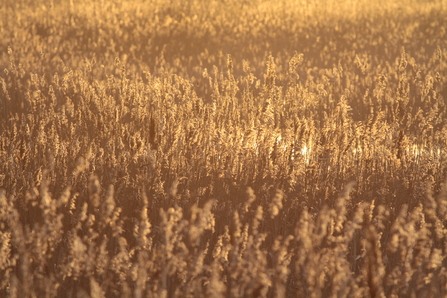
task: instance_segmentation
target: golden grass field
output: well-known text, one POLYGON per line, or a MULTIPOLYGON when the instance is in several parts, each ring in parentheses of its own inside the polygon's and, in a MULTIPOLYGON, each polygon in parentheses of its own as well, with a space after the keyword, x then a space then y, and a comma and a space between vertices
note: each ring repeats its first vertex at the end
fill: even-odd
POLYGON ((350 0, 209 0, 128 0, 77 1, 3 0, 0 9, 0 297, 137 297, 280 297, 447 297, 447 4, 445 0, 354 1, 350 0))

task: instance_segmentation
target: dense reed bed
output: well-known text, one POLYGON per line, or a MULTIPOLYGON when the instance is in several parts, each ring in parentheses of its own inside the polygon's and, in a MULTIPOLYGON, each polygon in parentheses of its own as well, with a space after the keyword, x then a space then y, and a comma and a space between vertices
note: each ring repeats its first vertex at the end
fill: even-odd
POLYGON ((208 1, 98 1, 19 1, 6 1, 0 8, 0 201, 0 297, 270 297, 442 297, 447 295, 447 153, 446 81, 447 73, 447 7, 443 1, 378 1, 375 5, 365 1, 208 1))

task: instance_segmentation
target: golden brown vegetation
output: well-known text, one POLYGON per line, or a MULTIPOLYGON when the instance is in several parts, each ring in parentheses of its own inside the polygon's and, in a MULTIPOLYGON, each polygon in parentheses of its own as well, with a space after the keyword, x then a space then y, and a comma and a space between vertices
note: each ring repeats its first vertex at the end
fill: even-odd
POLYGON ((447 8, 444 1, 303 1, 162 1, 45 1, 7 0, 0 7, 0 249, 0 297, 292 297, 443 297, 447 295, 447 155, 446 81, 447 73, 447 8))

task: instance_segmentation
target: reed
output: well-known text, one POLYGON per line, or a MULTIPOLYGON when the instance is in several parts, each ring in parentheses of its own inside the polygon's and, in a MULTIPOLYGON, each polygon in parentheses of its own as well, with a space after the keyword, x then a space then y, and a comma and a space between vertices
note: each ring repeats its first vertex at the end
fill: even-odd
POLYGON ((446 93, 447 60, 446 7, 442 1, 380 1, 373 5, 366 1, 302 1, 300 5, 290 1, 195 1, 83 1, 7 1, 0 8, 0 225, 0 297, 314 297, 442 297, 446 295, 447 148, 446 93))

